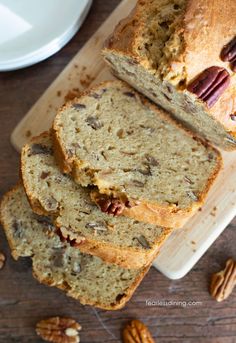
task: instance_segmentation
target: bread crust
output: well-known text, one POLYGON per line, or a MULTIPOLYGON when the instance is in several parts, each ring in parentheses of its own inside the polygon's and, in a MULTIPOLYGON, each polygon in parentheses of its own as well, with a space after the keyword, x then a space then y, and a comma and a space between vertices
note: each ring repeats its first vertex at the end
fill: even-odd
MULTIPOLYGON (((151 265, 144 267, 140 272, 140 273, 136 278, 134 282, 131 287, 128 288, 121 299, 117 300, 116 303, 113 303, 109 305, 98 302, 94 302, 90 299, 85 297, 83 297, 72 291, 70 289, 66 284, 55 284, 53 279, 48 279, 50 278, 45 279, 40 275, 33 269, 33 276, 41 283, 46 285, 50 287, 56 287, 61 290, 65 292, 67 296, 71 297, 77 300, 83 305, 88 305, 96 307, 105 310, 111 310, 109 311, 119 310, 123 308, 133 295, 139 285, 151 267, 151 265)), ((34 269, 34 264, 33 267, 34 269)))
MULTIPOLYGON (((100 302, 95 302, 88 298, 80 296, 78 293, 74 293, 66 283, 59 284, 55 284, 54 278, 45 278, 38 272, 33 263, 32 268, 32 272, 34 277, 41 283, 51 287, 56 287, 60 289, 66 293, 66 295, 80 301, 81 304, 94 306, 102 309, 109 310, 118 310, 124 307, 127 302, 128 302, 138 286, 146 274, 149 270, 151 266, 150 264, 141 269, 140 272, 133 282, 132 286, 125 290, 124 296, 119 299, 114 303, 108 305, 100 302)), ((0 208, 0 220, 5 232, 11 251, 12 256, 16 261, 20 257, 16 251, 15 252, 14 244, 11 239, 9 233, 10 229, 8 223, 5 218, 4 214, 4 210, 7 206, 10 197, 22 186, 20 182, 4 195, 1 201, 0 208)), ((32 260, 34 258, 31 256, 32 260)))
MULTIPOLYGON (((209 116, 221 124, 226 133, 236 139, 236 128, 235 121, 231 120, 230 114, 236 114, 236 74, 232 72, 229 64, 221 60, 220 55, 222 48, 234 38, 236 34, 236 11, 235 0, 227 0, 223 3, 219 0, 186 0, 186 8, 182 17, 181 27, 179 30, 183 38, 183 48, 181 54, 174 59, 169 61, 168 67, 172 70, 181 69, 185 71, 186 85, 194 79, 207 68, 213 66, 217 66, 226 68, 231 76, 231 84, 212 108, 208 109, 205 103, 197 99, 196 102, 202 105, 209 116)), ((153 75, 156 71, 151 68, 148 59, 141 56, 138 52, 137 46, 142 38, 143 27, 145 23, 143 19, 143 10, 149 6, 149 0, 138 0, 137 5, 127 18, 123 19, 116 27, 113 33, 105 42, 103 51, 104 59, 111 52, 124 57, 129 57, 133 62, 141 65, 145 68, 147 72, 153 75)), ((229 150, 235 150, 236 146, 229 145, 224 149, 229 150)), ((186 89, 179 91, 186 94, 191 95, 186 89)))
MULTIPOLYGON (((122 248, 111 243, 101 242, 100 243, 88 237, 77 247, 80 251, 89 254, 96 256, 107 262, 118 265, 127 269, 139 269, 150 264, 154 260, 158 253, 161 246, 171 233, 173 230, 164 227, 161 236, 156 239, 153 245, 150 249, 141 249, 133 247, 122 248)), ((60 216, 60 212, 48 213, 31 190, 27 182, 26 171, 24 160, 24 154, 26 154, 29 148, 28 143, 22 148, 20 173, 25 191, 31 207, 34 212, 39 215, 51 216, 53 218, 54 224, 59 230, 61 226, 58 219, 60 216)), ((73 228, 69 229, 63 227, 63 231, 69 236, 73 234, 73 238, 76 234, 79 236, 73 228)), ((41 137, 47 137, 49 133, 45 132, 39 136, 32 139, 31 142, 37 141, 41 137)))
POLYGON ((20 186, 21 183, 19 182, 14 186, 9 190, 9 191, 4 194, 0 202, 0 222, 2 226, 4 229, 8 243, 10 247, 12 256, 15 260, 18 260, 19 258, 12 241, 11 242, 9 235, 8 237, 8 232, 9 228, 4 216, 4 208, 6 207, 9 200, 9 199, 14 192, 17 191, 20 186))
MULTIPOLYGON (((222 157, 218 150, 213 147, 208 143, 197 137, 189 130, 188 130, 174 120, 163 110, 162 110, 153 104, 146 98, 139 94, 139 96, 143 103, 153 111, 157 113, 157 115, 176 127, 177 130, 181 130, 188 134, 188 135, 216 153, 218 157, 217 160, 217 165, 214 171, 210 176, 203 192, 198 195, 198 201, 194 202, 192 207, 181 209, 174 205, 164 205, 148 202, 144 200, 140 200, 138 205, 124 211, 123 214, 129 217, 134 218, 140 221, 151 223, 165 227, 176 228, 182 228, 186 222, 203 204, 210 188, 217 176, 222 166, 222 157)), ((106 81, 82 93, 80 97, 70 102, 63 106, 56 116, 53 125, 53 138, 55 154, 57 161, 61 168, 62 172, 71 174, 77 183, 81 182, 77 177, 79 170, 77 172, 77 162, 74 156, 70 157, 60 141, 59 133, 59 129, 57 126, 57 119, 60 115, 61 112, 70 107, 72 103, 77 103, 75 102, 81 100, 89 94, 101 88, 108 87, 115 82, 119 86, 125 85, 128 88, 134 92, 134 90, 122 81, 106 81)))

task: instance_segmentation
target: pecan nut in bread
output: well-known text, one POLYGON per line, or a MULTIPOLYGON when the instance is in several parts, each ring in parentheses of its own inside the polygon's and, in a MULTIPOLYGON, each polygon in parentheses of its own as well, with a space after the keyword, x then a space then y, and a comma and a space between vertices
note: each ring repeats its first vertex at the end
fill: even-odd
POLYGON ((185 125, 208 140, 226 150, 236 150, 236 122, 231 119, 231 114, 236 113, 236 75, 231 69, 235 69, 235 40, 236 14, 235 0, 226 0, 222 6, 222 1, 200 0, 138 0, 137 5, 130 15, 119 23, 114 32, 107 40, 103 52, 104 58, 118 77, 128 82, 135 88, 172 114, 185 125), (221 92, 210 106, 200 98, 188 90, 188 86, 207 69, 214 66, 226 69, 230 76, 230 85, 221 92), (231 65, 226 61, 231 61, 231 65))
POLYGON ((120 81, 107 81, 88 91, 79 98, 64 106, 58 113, 54 121, 54 140, 58 163, 61 164, 62 171, 71 173, 75 181, 84 186, 93 185, 97 187, 100 194, 105 195, 110 199, 116 199, 116 206, 112 207, 111 203, 102 203, 102 209, 114 212, 117 204, 121 204, 118 212, 138 220, 152 223, 166 227, 179 228, 195 213, 205 200, 207 193, 221 166, 221 157, 218 151, 198 139, 178 125, 162 110, 158 108, 131 88, 127 84, 120 81), (92 116, 101 124, 94 129, 87 120, 92 116), (84 104, 83 108, 77 108, 76 104, 84 104), (94 93, 99 94, 98 99, 93 97, 94 93))
POLYGON ((33 274, 36 279, 43 284, 61 289, 69 296, 78 300, 83 304, 91 305, 108 310, 116 310, 122 308, 130 298, 150 267, 149 266, 137 270, 133 269, 125 269, 115 265, 105 263, 99 258, 89 255, 81 253, 80 250, 72 248, 69 244, 61 242, 59 238, 55 233, 56 228, 52 226, 49 218, 41 217, 33 213, 30 207, 26 196, 24 192, 23 186, 19 185, 5 195, 1 203, 0 211, 1 219, 11 250, 13 256, 16 260, 21 257, 31 257, 32 263, 33 274))

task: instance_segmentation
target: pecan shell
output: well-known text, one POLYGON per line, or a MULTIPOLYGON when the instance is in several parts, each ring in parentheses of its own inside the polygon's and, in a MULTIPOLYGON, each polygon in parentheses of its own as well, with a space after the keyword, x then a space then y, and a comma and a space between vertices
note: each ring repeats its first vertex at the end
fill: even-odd
POLYGON ((42 338, 46 341, 56 343, 78 343, 80 342, 79 333, 80 329, 81 331, 81 325, 74 320, 69 318, 53 317, 45 320, 43 320, 37 323, 36 328, 36 333, 42 338))
POLYGON ((225 269, 219 272, 212 275, 211 283, 210 288, 210 294, 219 302, 224 300, 227 299, 233 290, 233 289, 236 284, 236 262, 231 259, 230 259, 226 262, 226 266, 225 269))
POLYGON ((221 59, 226 62, 230 62, 231 64, 232 70, 236 72, 236 35, 229 43, 224 46, 221 52, 221 59))
POLYGON ((148 329, 141 321, 137 320, 132 320, 125 328, 123 331, 123 342, 126 343, 154 343, 154 341, 148 329))
POLYGON ((226 69, 221 67, 213 66, 203 71, 193 82, 188 85, 187 90, 192 93, 193 93, 200 99, 210 108, 215 104, 223 93, 228 87, 230 83, 230 75, 226 69))

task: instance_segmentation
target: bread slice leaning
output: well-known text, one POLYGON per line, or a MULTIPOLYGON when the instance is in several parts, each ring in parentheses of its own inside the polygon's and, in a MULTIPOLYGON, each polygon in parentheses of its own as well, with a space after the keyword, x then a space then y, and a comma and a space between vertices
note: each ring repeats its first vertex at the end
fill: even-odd
POLYGON ((77 249, 72 248, 68 243, 62 243, 59 238, 55 233, 56 229, 49 218, 36 215, 32 212, 24 191, 23 186, 19 185, 4 196, 0 209, 1 219, 13 256, 16 260, 20 257, 31 257, 32 261, 33 274, 38 281, 49 286, 56 287, 66 292, 67 295, 79 300, 82 304, 86 304, 109 310, 116 310, 122 308, 130 298, 141 281, 149 268, 148 266, 138 270, 124 269, 115 265, 105 263, 100 259, 96 257, 82 253, 77 249))
MULTIPOLYGON (((142 221, 152 223, 166 227, 179 228, 196 212, 203 203, 210 187, 219 172, 221 165, 221 155, 216 149, 198 139, 178 125, 162 110, 154 105, 131 88, 127 84, 120 81, 109 81, 101 84, 90 90, 62 108, 57 115, 53 123, 55 151, 63 172, 71 173, 76 182, 84 186, 93 185, 97 186, 99 193, 116 199, 125 205, 123 215, 142 221)), ((99 197, 95 196, 94 201, 99 197)))
POLYGON ((236 11, 235 0, 227 0, 224 7, 220 1, 202 0, 173 0, 169 1, 163 0, 138 0, 136 6, 132 12, 118 24, 113 33, 107 40, 102 53, 105 60, 113 70, 114 74, 131 85, 180 120, 193 131, 225 150, 236 150, 236 79, 235 74, 230 67, 230 63, 221 59, 222 49, 235 39, 235 32, 232 28, 236 27, 236 11), (215 94, 220 95, 215 103, 211 105, 197 96, 191 89, 190 85, 198 79, 203 73, 210 72, 214 80, 213 70, 224 71, 230 80, 228 87, 223 92, 219 92, 219 87, 215 88, 205 84, 199 94, 212 90, 211 97, 215 94))
POLYGON ((67 240, 74 248, 78 247, 80 251, 97 256, 108 262, 117 264, 126 268, 140 268, 151 263, 156 256, 159 250, 161 245, 169 235, 172 230, 155 226, 157 225, 147 224, 125 217, 115 217, 109 216, 101 211, 90 199, 90 188, 84 188, 74 182, 70 176, 62 174, 53 154, 53 149, 51 135, 48 133, 44 133, 25 146, 22 151, 21 160, 22 177, 24 186, 31 205, 34 211, 39 214, 50 215, 54 216, 54 222, 58 229, 57 231, 62 240, 67 240))

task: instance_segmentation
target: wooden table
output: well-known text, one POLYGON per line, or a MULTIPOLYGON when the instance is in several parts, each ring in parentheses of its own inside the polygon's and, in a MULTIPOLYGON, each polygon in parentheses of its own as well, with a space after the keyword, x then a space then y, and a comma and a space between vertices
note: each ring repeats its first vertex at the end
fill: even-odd
MULTIPOLYGON (((236 290, 228 300, 219 304, 211 298, 208 292, 209 281, 211 273, 220 270, 229 256, 236 258, 235 244, 236 240, 236 220, 234 220, 191 272, 183 280, 169 281, 153 268, 149 273, 126 308, 117 312, 108 312, 82 306, 77 302, 65 296, 61 291, 41 285, 32 277, 29 259, 21 259, 18 263, 12 260, 8 246, 2 230, 0 232, 0 250, 6 254, 7 260, 5 267, 0 273, 0 343, 38 343, 42 341, 35 335, 34 327, 37 321, 49 316, 60 315, 70 316, 78 320, 82 325, 81 342, 86 343, 121 342, 120 337, 121 329, 128 320, 138 318, 148 325, 157 343, 165 342, 192 343, 236 343, 236 290), (157 301, 172 301, 172 305, 166 306, 147 306, 148 300, 157 301), (195 305, 184 306, 188 301, 199 302, 195 305)), ((18 179, 19 171, 19 156, 10 145, 9 138, 13 128, 65 66, 106 18, 119 2, 119 0, 95 0, 92 9, 85 23, 80 31, 67 46, 53 57, 33 67, 13 72, 0 74, 0 166, 1 170, 0 187, 1 195, 11 187, 18 179)))

